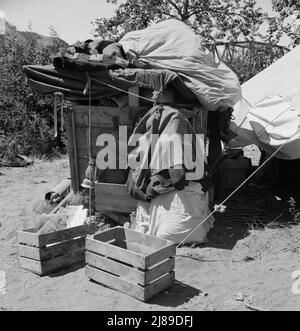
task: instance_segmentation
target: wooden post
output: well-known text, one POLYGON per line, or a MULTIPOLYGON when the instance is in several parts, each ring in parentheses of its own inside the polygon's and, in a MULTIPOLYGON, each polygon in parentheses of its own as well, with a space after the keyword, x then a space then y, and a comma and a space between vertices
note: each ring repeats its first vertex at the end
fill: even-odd
POLYGON ((72 108, 67 111, 66 114, 67 129, 68 145, 69 160, 70 166, 71 175, 72 183, 72 187, 74 192, 78 192, 80 188, 80 183, 78 167, 78 157, 77 148, 75 120, 74 109, 72 108))
POLYGON ((138 97, 139 93, 139 88, 138 86, 134 86, 134 87, 129 88, 129 93, 133 93, 129 94, 129 107, 131 108, 135 108, 140 107, 140 98, 138 97), (133 94, 136 94, 134 95, 131 95, 133 94))

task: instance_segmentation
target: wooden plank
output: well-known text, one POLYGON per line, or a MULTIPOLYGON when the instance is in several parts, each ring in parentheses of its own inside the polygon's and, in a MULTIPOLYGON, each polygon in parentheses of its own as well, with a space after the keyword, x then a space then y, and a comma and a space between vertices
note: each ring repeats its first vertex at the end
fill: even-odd
POLYGON ((170 272, 172 273, 167 274, 161 278, 157 280, 151 284, 145 287, 144 300, 146 302, 153 298, 173 285, 175 278, 175 272, 170 272))
POLYGON ((54 214, 62 207, 66 205, 66 204, 70 199, 73 194, 74 193, 70 193, 54 208, 50 213, 50 214, 54 214))
POLYGON ((145 256, 153 253, 154 251, 155 253, 155 249, 145 245, 135 242, 131 242, 123 241, 123 247, 127 249, 129 251, 140 254, 145 256))
POLYGON ((36 274, 41 276, 43 275, 42 266, 40 261, 27 258, 19 256, 19 266, 23 269, 30 271, 36 274))
POLYGON ((114 227, 116 228, 109 229, 97 234, 92 236, 91 239, 93 239, 99 241, 106 242, 110 241, 114 239, 116 239, 117 235, 118 234, 116 234, 120 227, 114 227))
POLYGON ((103 270, 101 271, 106 271, 119 277, 126 281, 138 284, 145 285, 145 273, 136 269, 131 266, 126 265, 110 259, 87 251, 86 256, 86 263, 95 268, 103 270))
MULTIPOLYGON (((112 117, 116 116, 119 117, 119 121, 120 125, 132 125, 132 121, 129 118, 129 108, 127 107, 120 108, 116 107, 109 107, 95 106, 91 107, 92 112, 91 116, 91 120, 94 125, 112 125, 112 117)), ((89 111, 89 107, 82 105, 77 105, 75 108, 76 124, 79 125, 84 123, 84 116, 88 115, 89 111)))
POLYGON ((74 182, 75 184, 74 192, 78 192, 80 188, 80 183, 79 172, 78 157, 77 152, 78 154, 77 143, 77 139, 76 128, 74 111, 72 108, 71 113, 72 132, 72 138, 71 138, 73 142, 74 158, 75 176, 74 182))
POLYGON ((164 275, 169 273, 173 271, 175 267, 175 259, 174 257, 165 261, 149 270, 148 269, 145 273, 145 277, 144 284, 149 284, 153 282, 164 275))
POLYGON ((146 256, 146 263, 145 265, 146 269, 150 269, 153 266, 167 259, 176 255, 176 245, 177 244, 173 243, 151 254, 146 256))
POLYGON ((173 272, 169 273, 153 283, 145 287, 135 284, 126 281, 118 277, 87 265, 86 272, 87 277, 95 281, 100 284, 110 288, 121 292, 131 296, 141 301, 146 302, 168 288, 173 284, 175 277, 175 273, 173 272))
POLYGON ((75 193, 78 189, 78 182, 77 184, 78 173, 76 155, 74 141, 74 136, 72 126, 72 110, 68 110, 67 112, 66 110, 66 128, 68 144, 68 149, 69 161, 71 177, 72 187, 75 193))
POLYGON ((144 270, 146 269, 145 256, 141 254, 135 253, 119 247, 115 246, 90 238, 86 238, 86 250, 103 256, 106 256, 112 259, 128 264, 135 266, 144 270))
POLYGON ((135 86, 130 88, 129 87, 128 92, 132 94, 127 95, 129 96, 129 107, 140 107, 140 98, 138 97, 140 94, 140 88, 137 86, 135 86))
POLYGON ((145 298, 144 293, 144 289, 143 287, 133 283, 129 282, 126 281, 118 277, 87 265, 86 269, 86 273, 87 277, 96 282, 107 287, 121 292, 131 296, 143 302, 145 298))
POLYGON ((86 264, 103 271, 106 271, 119 277, 127 281, 144 286, 149 284, 160 278, 164 275, 169 273, 173 271, 175 266, 175 259, 173 258, 167 260, 151 269, 144 272, 134 268, 132 266, 126 265, 102 256, 87 251, 86 256, 86 264))
POLYGON ((125 239, 127 242, 131 242, 131 241, 145 245, 155 249, 160 249, 166 246, 171 244, 172 242, 152 236, 141 233, 133 230, 127 229, 124 230, 125 235, 125 239))
POLYGON ((56 244, 43 248, 38 248, 19 244, 18 247, 19 256, 42 261, 51 259, 68 253, 77 251, 85 248, 85 238, 74 239, 66 242, 56 244))
POLYGON ((93 234, 98 230, 94 224, 90 224, 88 225, 81 225, 81 226, 68 229, 60 231, 53 232, 48 234, 39 235, 34 232, 38 229, 30 229, 22 231, 17 231, 17 240, 19 244, 24 244, 36 247, 44 247, 48 245, 64 241, 67 241, 78 237, 82 237, 89 234, 93 234))
POLYGON ((27 244, 36 247, 40 247, 40 244, 39 235, 35 233, 36 229, 30 229, 22 231, 17 231, 17 241, 18 243, 27 244))
POLYGON ((79 237, 81 237, 85 236, 89 234, 94 234, 97 230, 95 225, 94 224, 90 224, 88 225, 84 225, 72 228, 47 234, 41 235, 39 236, 40 246, 41 247, 60 242, 65 241, 79 237))
POLYGON ((96 193, 95 197, 96 209, 99 211, 106 211, 104 210, 115 212, 130 213, 136 210, 137 205, 137 201, 129 196, 126 190, 126 185, 114 184, 100 183, 96 183, 95 186, 96 193))
POLYGON ((23 257, 19 257, 20 267, 35 273, 41 276, 43 276, 57 271, 62 270, 76 264, 83 263, 85 260, 85 250, 75 252, 71 253, 49 260, 45 261, 39 261, 23 257))

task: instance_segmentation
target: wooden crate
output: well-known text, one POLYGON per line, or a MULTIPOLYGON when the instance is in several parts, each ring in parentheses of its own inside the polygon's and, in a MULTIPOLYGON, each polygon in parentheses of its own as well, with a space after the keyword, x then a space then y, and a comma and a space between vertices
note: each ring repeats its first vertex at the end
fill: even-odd
POLYGON ((40 235, 36 233, 36 229, 30 229, 17 232, 18 251, 20 267, 42 276, 67 268, 73 265, 81 263, 85 261, 85 239, 88 234, 93 234, 97 231, 95 225, 84 225, 72 228, 47 234, 40 235))
POLYGON ((95 202, 96 210, 103 211, 110 211, 117 212, 126 213, 130 214, 131 212, 136 211, 137 204, 137 200, 136 200, 129 196, 126 189, 126 185, 101 183, 95 183, 95 202))
POLYGON ((121 227, 117 227, 87 238, 86 241, 86 251, 87 277, 96 282, 108 287, 127 294, 141 301, 146 302, 168 288, 173 284, 175 276, 174 268, 175 264, 176 245, 169 241, 146 235, 127 229, 121 227))

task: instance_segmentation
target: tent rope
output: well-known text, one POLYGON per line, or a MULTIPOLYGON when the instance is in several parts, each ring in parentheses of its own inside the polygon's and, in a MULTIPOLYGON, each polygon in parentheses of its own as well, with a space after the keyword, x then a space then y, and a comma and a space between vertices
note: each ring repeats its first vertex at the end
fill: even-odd
MULTIPOLYGON (((209 174, 211 176, 216 173, 216 171, 220 169, 221 165, 220 165, 217 167, 216 167, 226 149, 226 146, 225 146, 211 168, 209 174)), ((275 121, 290 109, 286 109, 278 115, 269 123, 264 127, 261 130, 256 136, 258 137, 265 131, 267 127, 271 126, 274 121, 275 121)), ((243 121, 233 134, 236 134, 240 128, 244 121, 243 121)), ((253 143, 248 140, 251 145, 253 143)), ((248 113, 252 114, 251 112, 248 113)), ((246 119, 247 115, 245 118, 246 119)))
MULTIPOLYGON (((224 205, 231 197, 245 185, 248 181, 266 165, 282 148, 288 144, 291 139, 291 138, 288 140, 278 148, 277 149, 261 166, 256 169, 253 173, 228 196, 220 205, 224 205)), ((183 239, 177 247, 178 248, 183 245, 188 238, 201 226, 212 216, 215 214, 218 209, 219 208, 215 208, 200 224, 183 239)))
POLYGON ((144 97, 143 97, 139 95, 125 90, 114 86, 100 81, 88 75, 89 78, 100 84, 111 88, 127 94, 130 95, 131 95, 149 102, 153 103, 153 101, 155 100, 144 97))

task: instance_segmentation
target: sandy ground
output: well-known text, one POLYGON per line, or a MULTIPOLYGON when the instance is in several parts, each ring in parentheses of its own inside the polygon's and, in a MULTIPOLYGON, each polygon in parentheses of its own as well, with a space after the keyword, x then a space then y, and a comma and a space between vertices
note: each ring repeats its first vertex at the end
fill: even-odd
POLYGON ((0 269, 6 273, 6 295, 0 295, 0 310, 125 310, 129 311, 142 310, 250 310, 245 306, 249 304, 264 310, 300 310, 300 296, 292 293, 292 272, 300 269, 299 247, 300 225, 287 228, 257 230, 253 229, 249 231, 249 227, 240 223, 218 222, 209 237, 210 243, 204 247, 178 249, 176 260, 176 283, 167 291, 146 304, 122 294, 91 282, 85 276, 85 269, 74 268, 42 278, 19 268, 16 243, 16 230, 30 227, 33 216, 33 207, 37 201, 41 200, 46 192, 68 176, 69 172, 67 159, 52 161, 36 161, 35 165, 25 169, 9 168, 0 168, 0 269))

